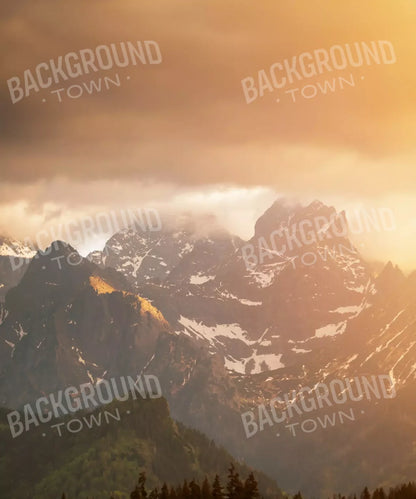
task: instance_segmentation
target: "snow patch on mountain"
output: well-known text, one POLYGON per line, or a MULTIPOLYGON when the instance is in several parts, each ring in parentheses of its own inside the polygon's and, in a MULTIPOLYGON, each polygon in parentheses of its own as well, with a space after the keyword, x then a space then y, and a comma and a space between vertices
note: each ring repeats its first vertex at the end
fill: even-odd
POLYGON ((142 256, 137 255, 131 258, 120 257, 123 262, 121 266, 122 267, 124 268, 130 266, 132 267, 131 274, 133 277, 137 277, 137 273, 141 266, 144 259, 150 252, 150 250, 147 252, 142 256))
POLYGON ((198 274, 190 276, 190 284, 194 285, 198 285, 203 284, 211 280, 215 279, 215 276, 207 276, 200 273, 198 273, 198 274))
POLYGON ((218 324, 214 326, 206 326, 201 322, 181 316, 178 322, 184 326, 184 330, 175 332, 178 334, 182 333, 208 340, 211 345, 214 346, 218 343, 223 344, 220 338, 229 338, 241 341, 247 345, 252 345, 256 344, 256 341, 250 341, 247 336, 247 332, 241 328, 239 324, 218 324))
POLYGON ((308 353, 312 351, 313 350, 310 350, 302 349, 294 347, 294 348, 290 349, 294 352, 297 353, 308 353))
POLYGON ((5 239, 0 246, 0 256, 8 256, 24 258, 33 258, 37 252, 19 241, 15 240, 5 239))
POLYGON ((240 298, 233 294, 228 292, 219 291, 220 295, 225 298, 229 298, 237 301, 241 303, 242 304, 249 306, 258 306, 262 305, 262 301, 253 301, 248 299, 242 298, 240 298))
POLYGON ((234 371, 240 374, 247 374, 247 371, 252 374, 256 374, 265 371, 277 369, 285 367, 285 366, 281 361, 282 354, 274 355, 276 354, 257 354, 256 349, 250 357, 237 360, 230 356, 225 357, 225 365, 227 369, 234 371))
POLYGON ((410 345, 403 353, 390 369, 389 374, 393 384, 393 386, 400 383, 401 381, 400 377, 395 377, 394 371, 395 369, 398 365, 407 355, 416 343, 416 341, 412 341, 410 345))
POLYGON ((353 306, 345 306, 339 307, 333 310, 330 310, 329 313, 333 313, 346 314, 355 313, 359 311, 360 311, 360 306, 356 305, 351 305, 353 306))
MULTIPOLYGON (((187 242, 180 251, 179 256, 182 257, 187 254, 191 252, 194 248, 194 244, 187 242)), ((179 238, 179 235, 178 236, 179 238)))
POLYGON ((269 287, 274 283, 276 279, 283 269, 287 266, 287 262, 278 262, 273 264, 263 265, 260 270, 255 270, 251 269, 248 276, 250 280, 250 282, 257 285, 261 288, 265 288, 269 287))
POLYGON ((8 311, 5 307, 0 304, 0 325, 4 322, 7 317, 9 312, 8 311))
POLYGON ((327 336, 333 336, 344 333, 345 330, 347 325, 347 321, 345 321, 335 324, 329 324, 315 330, 315 337, 320 338, 327 336))
POLYGON ((15 349, 15 344, 7 340, 4 340, 7 345, 12 348, 10 357, 13 358, 13 356, 15 349))
POLYGON ((14 329, 15 333, 18 335, 19 341, 24 337, 22 336, 26 336, 28 333, 24 331, 22 325, 19 323, 17 328, 14 329))
POLYGON ((397 313, 395 317, 386 325, 380 333, 380 336, 384 335, 386 332, 397 319, 405 310, 406 309, 402 309, 399 313, 397 313))

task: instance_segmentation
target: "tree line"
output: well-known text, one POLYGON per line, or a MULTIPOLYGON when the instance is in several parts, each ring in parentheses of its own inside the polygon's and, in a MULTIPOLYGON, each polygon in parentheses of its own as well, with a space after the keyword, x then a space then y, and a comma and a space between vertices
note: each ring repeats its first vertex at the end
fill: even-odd
MULTIPOLYGON (((134 490, 130 494, 130 499, 257 499, 261 498, 258 488, 258 484, 252 471, 245 480, 241 479, 233 464, 231 464, 228 470, 227 483, 223 485, 217 473, 214 479, 211 483, 206 476, 202 483, 194 480, 188 481, 185 479, 181 485, 173 486, 168 486, 165 482, 160 489, 158 487, 148 490, 146 487, 146 472, 141 472, 134 490)), ((360 494, 347 495, 334 494, 331 499, 416 499, 416 482, 409 482, 390 488, 387 492, 382 488, 377 488, 371 493, 366 486, 360 494)), ((300 491, 291 497, 294 499, 304 499, 300 491)), ((65 493, 63 493, 61 499, 67 499, 65 493)), ((109 499, 115 499, 113 496, 109 499)))
POLYGON ((130 499, 194 499, 250 499, 261 498, 258 489, 258 484, 252 471, 244 481, 240 477, 233 464, 231 464, 228 470, 228 479, 225 486, 222 485, 218 474, 217 474, 211 484, 206 477, 201 484, 194 480, 189 481, 185 480, 182 484, 175 487, 163 484, 160 490, 156 487, 150 491, 146 491, 146 475, 144 472, 140 473, 138 481, 135 488, 130 495, 130 499))
MULTIPOLYGON (((339 494, 334 494, 332 499, 416 499, 416 483, 411 482, 390 488, 387 492, 382 488, 377 488, 371 493, 366 486, 361 493, 357 496, 356 494, 347 496, 339 494)), ((299 491, 292 499, 303 499, 302 495, 299 491)))

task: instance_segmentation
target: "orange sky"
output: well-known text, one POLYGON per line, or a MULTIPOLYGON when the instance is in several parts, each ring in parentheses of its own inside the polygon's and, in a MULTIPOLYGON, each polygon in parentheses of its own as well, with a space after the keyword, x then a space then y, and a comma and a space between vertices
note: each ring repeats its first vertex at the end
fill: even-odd
MULTIPOLYGON (((414 0, 365 2, 353 0, 345 2, 299 0, 271 1, 200 0, 196 2, 171 0, 99 0, 58 3, 53 0, 1 2, 0 45, 2 53, 0 97, 0 177, 0 230, 21 234, 38 228, 48 220, 78 215, 98 208, 143 202, 189 208, 188 199, 198 199, 207 211, 213 209, 226 225, 243 235, 250 232, 253 220, 276 193, 305 200, 319 198, 341 208, 358 205, 387 206, 397 211, 399 222, 396 235, 387 234, 368 250, 376 258, 392 259, 409 268, 415 267, 415 167, 416 45, 415 41, 416 7, 414 0), (45 61, 74 51, 129 40, 156 40, 164 58, 160 65, 132 66, 107 72, 110 77, 118 71, 123 85, 92 95, 60 102, 46 89, 12 105, 6 81, 45 61), (355 86, 291 103, 288 95, 276 90, 246 105, 240 81, 282 60, 320 48, 386 39, 393 44, 398 62, 342 70, 297 82, 293 88, 353 74, 355 86), (246 223, 231 213, 229 199, 237 199, 242 192, 237 210, 244 210, 246 223), (228 196, 213 197, 210 193, 220 190, 228 185, 228 196)), ((101 72, 70 83, 88 82, 108 74, 101 72)))

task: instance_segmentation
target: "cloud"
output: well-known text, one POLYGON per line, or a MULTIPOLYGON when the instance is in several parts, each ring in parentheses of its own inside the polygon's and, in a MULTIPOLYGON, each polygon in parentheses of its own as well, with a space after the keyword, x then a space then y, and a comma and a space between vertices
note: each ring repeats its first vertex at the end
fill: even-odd
POLYGON ((414 43, 415 2, 408 0, 378 0, 377 5, 360 1, 336 2, 301 0, 282 2, 267 0, 255 3, 250 0, 151 0, 96 0, 59 3, 53 0, 0 2, 0 45, 2 53, 0 72, 0 212, 3 216, 0 230, 18 235, 38 230, 44 225, 102 210, 168 201, 179 210, 205 204, 233 231, 249 235, 254 220, 278 192, 304 200, 330 199, 337 208, 354 201, 380 204, 385 200, 407 199, 403 206, 403 225, 413 228, 411 195, 415 185, 416 135, 416 47, 414 43), (247 77, 258 79, 258 72, 286 59, 320 48, 384 39, 392 42, 398 62, 388 65, 380 64, 331 73, 293 83, 293 87, 322 83, 340 75, 354 78, 354 86, 292 103, 290 95, 275 89, 247 105, 240 80, 247 77), (162 64, 130 66, 82 76, 61 86, 81 85, 83 96, 76 99, 65 96, 61 102, 46 88, 12 105, 6 81, 50 59, 107 44, 152 39, 158 43, 163 57, 162 64), (121 86, 111 86, 91 95, 82 87, 107 76, 113 79, 118 72, 121 86), (240 219, 229 203, 233 196, 239 199, 240 219))
MULTIPOLYGON (((396 189, 403 187, 414 159, 416 73, 414 67, 413 21, 416 8, 410 1, 378 2, 377 8, 354 1, 332 4, 302 0, 285 4, 265 0, 257 5, 247 1, 208 1, 194 2, 159 0, 146 2, 112 0, 58 4, 50 0, 35 3, 17 2, 18 7, 5 9, 0 25, 4 61, 1 72, 1 93, 3 116, 1 143, 3 150, 1 179, 25 183, 57 176, 89 181, 104 178, 136 178, 196 185, 225 181, 253 185, 266 183, 287 188, 305 174, 317 178, 323 174, 327 157, 338 166, 346 155, 356 157, 357 161, 331 175, 330 189, 340 190, 368 164, 388 157, 391 161, 380 161, 377 173, 382 189, 390 188, 391 165, 396 162, 395 177, 396 189), (328 48, 332 45, 372 40, 391 40, 397 55, 397 64, 355 68, 356 87, 308 100, 276 103, 276 92, 270 93, 249 105, 245 103, 240 80, 268 68, 275 62, 319 48, 328 48), (61 103, 47 89, 12 105, 5 80, 69 52, 128 40, 156 40, 164 58, 160 65, 129 66, 118 71, 122 84, 93 95, 84 95, 78 99, 65 98, 61 103), (397 157, 408 156, 410 161, 397 164, 397 157)), ((89 83, 91 75, 84 75, 77 83, 89 83)), ((299 88, 311 81, 303 81, 296 84, 299 88)), ((93 75, 96 80, 108 72, 93 75)))

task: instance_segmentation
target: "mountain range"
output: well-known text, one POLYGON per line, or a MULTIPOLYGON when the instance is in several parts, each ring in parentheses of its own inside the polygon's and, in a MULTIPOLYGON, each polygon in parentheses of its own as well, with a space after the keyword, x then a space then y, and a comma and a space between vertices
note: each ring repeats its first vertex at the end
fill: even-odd
POLYGON ((181 217, 177 224, 168 224, 159 232, 139 232, 128 229, 111 236, 103 250, 93 252, 77 264, 58 267, 53 259, 76 251, 62 241, 48 254, 38 253, 21 275, 4 282, 8 290, 0 311, 0 405, 16 409, 44 394, 88 381, 92 383, 115 376, 149 373, 157 375, 174 418, 216 440, 236 457, 265 472, 288 491, 304 487, 319 496, 336 490, 351 491, 413 479, 416 470, 415 445, 414 390, 415 381, 416 273, 406 276, 389 262, 377 276, 341 228, 346 216, 317 201, 307 206, 292 206, 278 199, 257 221, 252 238, 247 242, 213 225, 204 234, 193 220, 181 217), (286 392, 298 396, 302 389, 333 380, 388 374, 397 394, 396 398, 367 404, 356 421, 293 436, 287 433, 276 436, 276 427, 269 427, 247 440, 240 415, 286 392), (307 242, 302 228, 312 227, 307 242))

